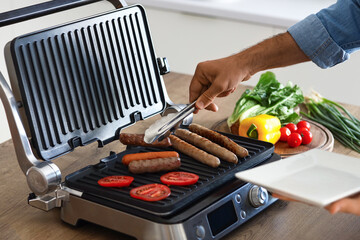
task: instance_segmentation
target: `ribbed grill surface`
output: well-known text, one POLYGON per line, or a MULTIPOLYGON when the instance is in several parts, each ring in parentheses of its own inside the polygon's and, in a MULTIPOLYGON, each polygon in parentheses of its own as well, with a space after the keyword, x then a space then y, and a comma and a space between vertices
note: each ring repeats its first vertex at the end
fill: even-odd
POLYGON ((184 171, 194 173, 199 175, 199 180, 196 184, 182 187, 178 186, 171 186, 171 195, 167 198, 163 200, 155 202, 148 202, 132 198, 129 193, 132 188, 151 183, 161 183, 160 178, 163 173, 131 174, 126 166, 121 163, 121 159, 125 154, 137 152, 175 150, 171 148, 165 149, 147 148, 139 147, 130 149, 117 155, 117 158, 108 162, 102 162, 97 165, 88 167, 81 170, 66 177, 65 181, 67 186, 83 192, 92 199, 102 204, 107 204, 111 207, 121 207, 133 214, 135 208, 141 212, 148 213, 154 215, 168 217, 173 214, 182 210, 195 201, 206 196, 210 192, 232 180, 236 172, 254 167, 269 158, 273 152, 273 145, 269 143, 227 134, 226 135, 231 138, 240 145, 248 149, 250 155, 240 160, 238 164, 234 164, 222 161, 218 168, 213 168, 203 164, 181 153, 181 166, 177 171, 184 171), (121 188, 107 188, 99 186, 97 182, 101 178, 112 175, 126 175, 134 177, 134 181, 129 187, 121 188))
POLYGON ((130 116, 136 112, 141 112, 142 119, 161 111, 164 105, 163 96, 154 54, 149 36, 145 17, 139 7, 131 8, 36 33, 24 36, 14 40, 13 45, 16 61, 15 66, 19 69, 18 78, 21 92, 35 143, 45 159, 53 157, 54 148, 60 148, 57 155, 70 149, 67 142, 74 137, 80 137, 82 144, 97 138, 103 141, 114 136, 117 129, 133 122, 130 116))

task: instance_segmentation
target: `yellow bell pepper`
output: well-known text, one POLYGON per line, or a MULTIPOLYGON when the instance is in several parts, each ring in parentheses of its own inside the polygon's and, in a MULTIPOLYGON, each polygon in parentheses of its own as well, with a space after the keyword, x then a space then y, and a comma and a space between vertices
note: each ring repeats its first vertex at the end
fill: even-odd
POLYGON ((264 114, 244 119, 240 122, 239 131, 240 136, 252 138, 260 140, 269 142, 274 144, 280 139, 281 133, 280 131, 281 125, 280 121, 277 117, 265 114, 264 114))

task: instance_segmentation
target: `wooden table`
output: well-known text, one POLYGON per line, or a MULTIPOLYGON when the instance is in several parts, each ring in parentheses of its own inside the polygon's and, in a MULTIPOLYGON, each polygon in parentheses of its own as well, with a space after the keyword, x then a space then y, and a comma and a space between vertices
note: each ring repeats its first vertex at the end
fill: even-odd
MULTIPOLYGON (((27 196, 30 191, 27 186, 26 179, 18 166, 12 140, 0 144, 0 239, 74 239, 78 240, 85 239, 132 239, 122 234, 90 223, 75 227, 71 226, 61 221, 59 208, 45 212, 32 207, 27 204, 27 196)), ((360 239, 360 217, 348 214, 341 214, 331 215, 323 209, 312 207, 299 203, 279 201, 225 237, 224 240, 257 239, 317 239, 343 239, 360 239)), ((126 148, 118 142, 113 142, 100 149, 94 144, 77 149, 73 152, 54 161, 61 169, 63 177, 72 172, 88 165, 97 163, 99 159, 108 155, 110 151, 120 152, 126 148)), ((221 109, 216 113, 202 111, 194 117, 194 121, 208 127, 230 115, 236 101, 244 90, 246 86, 242 85, 236 91, 228 97, 215 100, 221 109)), ((169 96, 176 103, 187 103, 188 97, 188 87, 192 76, 170 73, 164 77, 169 96)), ((141 132, 152 122, 158 118, 154 117, 136 124, 136 128, 132 126, 123 132, 141 132)), ((340 153, 360 158, 360 154, 350 150, 335 142, 334 152, 340 153)), ((346 105, 358 118, 360 115, 360 107, 346 105)))

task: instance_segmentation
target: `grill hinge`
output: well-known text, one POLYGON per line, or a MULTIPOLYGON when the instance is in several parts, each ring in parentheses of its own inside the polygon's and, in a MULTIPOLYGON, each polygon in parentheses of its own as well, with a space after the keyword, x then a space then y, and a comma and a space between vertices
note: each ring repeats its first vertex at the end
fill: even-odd
POLYGON ((64 186, 60 186, 57 190, 51 193, 44 195, 40 196, 36 196, 34 193, 30 193, 28 199, 28 204, 36 208, 46 211, 48 211, 56 207, 61 207, 63 201, 68 201, 69 199, 69 195, 72 194, 81 197, 82 193, 76 190, 71 189, 64 186))
POLYGON ((161 76, 162 75, 166 74, 170 72, 170 67, 169 65, 166 57, 162 57, 164 58, 157 58, 157 62, 160 72, 161 76))

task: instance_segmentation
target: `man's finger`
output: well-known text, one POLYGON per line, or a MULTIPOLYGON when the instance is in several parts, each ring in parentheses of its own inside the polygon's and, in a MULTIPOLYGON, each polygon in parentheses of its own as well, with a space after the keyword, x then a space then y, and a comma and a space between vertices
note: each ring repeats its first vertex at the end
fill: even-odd
POLYGON ((206 107, 206 109, 211 111, 216 112, 218 111, 218 106, 214 103, 212 103, 206 107))
POLYGON ((201 94, 204 90, 203 91, 204 86, 198 81, 192 81, 189 88, 189 101, 192 102, 196 100, 201 94))
POLYGON ((202 93, 198 99, 197 98, 196 107, 199 109, 203 109, 209 106, 213 101, 222 91, 222 89, 218 88, 216 85, 212 84, 203 94, 202 93))
POLYGON ((334 214, 338 212, 351 213, 360 216, 360 208, 359 201, 355 199, 348 198, 344 198, 332 204, 325 208, 331 213, 334 214))
POLYGON ((195 71, 195 73, 190 83, 189 90, 189 98, 190 102, 192 102, 196 100, 208 87, 210 83, 209 80, 208 76, 204 73, 203 68, 204 63, 199 63, 195 71))
POLYGON ((231 88, 230 90, 228 90, 219 94, 217 97, 225 97, 231 94, 233 91, 231 88))
POLYGON ((279 199, 286 201, 296 201, 299 202, 297 200, 287 197, 274 193, 272 193, 272 196, 279 199))

